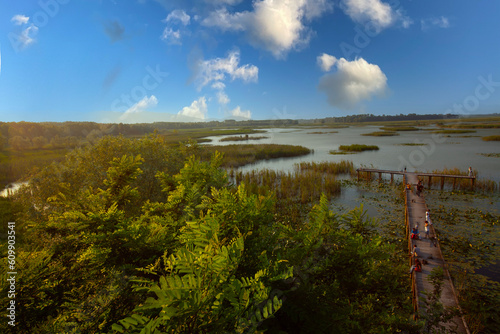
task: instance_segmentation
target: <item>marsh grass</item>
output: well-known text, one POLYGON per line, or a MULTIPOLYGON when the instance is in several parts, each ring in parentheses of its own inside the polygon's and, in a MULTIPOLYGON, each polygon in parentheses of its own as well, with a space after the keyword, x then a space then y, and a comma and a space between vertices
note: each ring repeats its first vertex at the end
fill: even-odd
POLYGON ((257 140, 269 138, 269 137, 264 136, 250 137, 248 135, 242 136, 241 135, 239 136, 232 136, 223 138, 219 140, 220 142, 233 141, 240 141, 257 140))
POLYGON ((493 136, 488 136, 482 137, 482 140, 485 141, 500 141, 500 135, 491 135, 493 136))
POLYGON ((376 131, 374 132, 362 134, 364 136, 395 136, 399 135, 399 133, 391 131, 376 131))
POLYGON ((421 129, 411 126, 385 126, 379 129, 387 131, 417 131, 421 129))
POLYGON ((350 145, 340 145, 339 148, 340 151, 349 152, 358 152, 374 150, 379 150, 379 147, 375 145, 356 144, 352 144, 350 145))
POLYGON ((200 153, 201 158, 208 161, 213 153, 216 151, 223 153, 224 157, 223 156, 222 166, 228 168, 237 167, 256 162, 260 160, 266 160, 278 158, 293 157, 310 154, 311 150, 302 146, 271 144, 233 144, 231 145, 224 145, 204 146, 200 153))
POLYGON ((500 153, 477 153, 480 155, 487 157, 495 157, 499 158, 500 157, 500 153))
POLYGON ((441 127, 446 128, 467 129, 485 129, 500 128, 500 123, 476 123, 478 124, 470 123, 467 123, 463 124, 449 124, 443 125, 445 124, 440 125, 441 127))
POLYGON ((330 201, 335 196, 341 193, 341 182, 336 180, 335 175, 313 170, 300 171, 297 169, 293 172, 286 172, 266 169, 258 171, 254 170, 244 173, 231 171, 229 175, 233 182, 238 185, 244 183, 249 192, 256 194, 263 195, 273 193, 276 199, 275 206, 275 210, 282 220, 287 220, 293 226, 298 226, 302 224, 313 204, 318 202, 323 192, 330 201))
POLYGON ((445 134, 459 134, 470 133, 474 133, 477 131, 473 130, 435 130, 437 131, 432 131, 432 133, 445 134))
POLYGON ((341 160, 340 162, 301 162, 294 165, 298 171, 307 171, 311 170, 317 172, 326 173, 335 175, 342 174, 348 174, 353 175, 355 171, 354 166, 352 161, 341 160))

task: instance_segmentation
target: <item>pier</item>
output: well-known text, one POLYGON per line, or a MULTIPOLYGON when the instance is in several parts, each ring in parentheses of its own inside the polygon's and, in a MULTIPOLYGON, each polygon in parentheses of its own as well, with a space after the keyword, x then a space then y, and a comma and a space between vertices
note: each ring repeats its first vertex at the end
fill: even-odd
MULTIPOLYGON (((429 237, 426 237, 424 227, 426 219, 426 212, 428 210, 423 193, 417 194, 416 187, 420 176, 428 176, 429 180, 433 177, 441 177, 470 178, 473 186, 475 177, 426 173, 415 173, 400 171, 396 171, 373 169, 358 169, 358 181, 362 172, 368 173, 371 180, 371 173, 379 173, 379 180, 382 180, 382 174, 386 173, 391 175, 391 183, 393 180, 394 175, 402 175, 405 188, 405 216, 406 236, 408 241, 409 261, 409 269, 416 262, 412 252, 415 244, 419 250, 417 257, 422 264, 421 272, 413 270, 411 274, 412 296, 414 312, 414 319, 417 320, 426 314, 426 294, 431 294, 435 287, 428 280, 432 270, 438 266, 442 267, 444 272, 442 290, 439 301, 446 308, 460 308, 458 300, 448 268, 443 256, 433 225, 440 222, 432 221, 432 212, 430 212, 429 237), (419 235, 419 239, 410 239, 411 229, 418 226, 419 235), (406 184, 410 184, 410 189, 406 189, 406 184)), ((447 323, 442 324, 450 331, 458 333, 470 333, 464 318, 460 316, 456 316, 447 323)), ((440 184, 443 185, 444 181, 440 184)))

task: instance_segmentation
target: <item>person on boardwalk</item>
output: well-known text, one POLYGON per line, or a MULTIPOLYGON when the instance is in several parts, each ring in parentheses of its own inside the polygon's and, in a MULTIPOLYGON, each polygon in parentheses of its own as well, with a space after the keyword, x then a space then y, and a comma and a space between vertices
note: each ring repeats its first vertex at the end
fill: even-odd
POLYGON ((473 172, 472 167, 469 167, 468 172, 468 176, 471 177, 473 176, 473 172))
POLYGON ((428 225, 432 225, 432 223, 430 217, 430 212, 429 208, 426 212, 426 218, 425 220, 430 224, 428 225))
POLYGON ((427 240, 429 237, 429 224, 427 220, 425 222, 424 231, 425 229, 425 233, 427 240))
POLYGON ((415 243, 413 249, 412 254, 415 259, 419 257, 420 250, 416 244, 415 243))

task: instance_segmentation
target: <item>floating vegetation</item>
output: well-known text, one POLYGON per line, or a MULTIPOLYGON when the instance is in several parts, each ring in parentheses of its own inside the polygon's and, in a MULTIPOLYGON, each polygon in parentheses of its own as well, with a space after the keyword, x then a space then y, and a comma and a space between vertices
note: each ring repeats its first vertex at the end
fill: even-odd
POLYGON ((482 137, 482 140, 485 141, 500 141, 500 135, 494 135, 490 136, 482 137))
POLYGON ((487 206, 475 195, 457 193, 439 192, 432 191, 427 194, 428 202, 433 215, 433 220, 439 235, 440 243, 458 294, 459 301, 471 333, 497 333, 500 320, 498 309, 500 302, 500 286, 498 282, 500 275, 498 268, 500 234, 499 228, 500 216, 494 212, 488 212, 487 206), (471 208, 471 202, 476 204, 471 208))
POLYGON ((394 145, 407 146, 424 146, 428 144, 422 143, 402 143, 400 144, 396 144, 394 145))
POLYGON ((433 133, 446 134, 457 134, 470 133, 474 133, 477 131, 473 130, 435 130, 437 131, 432 131, 433 133))
POLYGON ((480 155, 487 157, 500 157, 500 153, 477 153, 480 155))
POLYGON ((399 133, 391 131, 376 131, 371 133, 361 134, 364 136, 395 136, 399 135, 399 133))
POLYGON ((379 129, 386 131, 417 131, 421 129, 412 126, 408 126, 394 127, 390 127, 386 126, 379 129))
POLYGON ((340 151, 351 152, 358 152, 374 150, 379 150, 379 147, 375 145, 355 144, 351 144, 353 145, 340 145, 339 148, 340 151))
POLYGON ((262 136, 254 137, 250 137, 247 135, 243 136, 239 135, 241 136, 232 136, 223 138, 219 140, 220 142, 231 141, 241 141, 256 140, 265 139, 270 137, 262 136))

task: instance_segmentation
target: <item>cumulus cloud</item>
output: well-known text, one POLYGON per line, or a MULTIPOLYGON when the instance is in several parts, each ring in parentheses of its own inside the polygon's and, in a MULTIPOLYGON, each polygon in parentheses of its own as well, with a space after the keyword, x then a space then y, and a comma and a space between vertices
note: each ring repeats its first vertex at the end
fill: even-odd
POLYGON ((207 60, 201 60, 197 62, 195 72, 195 79, 197 82, 199 89, 213 82, 219 82, 224 81, 228 75, 231 80, 239 79, 245 82, 256 82, 258 78, 258 69, 256 66, 247 64, 239 66, 240 59, 240 55, 239 51, 231 51, 226 58, 218 58, 207 60))
POLYGON ((346 14, 355 22, 363 24, 369 22, 378 30, 382 30, 392 25, 397 21, 401 21, 403 27, 408 28, 412 22, 408 17, 404 16, 401 10, 393 10, 389 4, 381 1, 382 0, 342 0, 341 6, 346 14))
POLYGON ((317 63, 318 65, 323 71, 328 72, 333 66, 336 63, 337 59, 336 57, 324 53, 317 57, 317 63))
POLYGON ((11 22, 12 22, 16 25, 20 25, 27 24, 29 21, 29 17, 26 17, 28 16, 17 14, 19 15, 16 15, 11 18, 11 22))
POLYGON ((421 20, 421 27, 422 31, 427 31, 433 28, 449 28, 450 26, 449 19, 446 17, 442 16, 440 17, 435 17, 421 20))
POLYGON ((224 7, 210 13, 201 23, 206 26, 211 27, 216 27, 224 31, 245 31, 249 42, 255 47, 264 49, 270 52, 277 58, 283 58, 290 50, 299 48, 305 45, 309 42, 311 31, 304 23, 320 16, 325 12, 332 9, 332 5, 326 0, 258 0, 253 2, 253 11, 247 11, 231 13, 224 7))
POLYGON ((243 111, 241 110, 240 106, 237 106, 236 108, 230 111, 230 115, 235 118, 250 119, 251 117, 251 113, 249 110, 243 111))
POLYGON ((181 111, 178 112, 178 115, 190 117, 194 118, 205 119, 208 110, 207 109, 206 99, 203 95, 203 97, 201 97, 197 100, 193 101, 191 105, 189 106, 184 107, 181 111))
POLYGON ((104 30, 106 34, 110 37, 112 43, 120 40, 123 39, 125 30, 123 26, 119 22, 115 20, 116 21, 111 21, 104 24, 104 30))
POLYGON ((351 109, 364 100, 370 99, 374 96, 383 96, 387 89, 387 78, 378 65, 371 64, 361 58, 352 61, 348 61, 343 58, 339 58, 335 63, 336 71, 326 74, 320 78, 318 89, 326 94, 330 105, 343 109, 351 109))
POLYGON ((167 17, 167 18, 163 21, 168 23, 169 22, 180 23, 184 25, 185 26, 189 24, 190 22, 190 16, 183 10, 176 9, 178 10, 173 10, 167 17))
POLYGON ((156 106, 158 102, 157 98, 153 95, 149 97, 145 96, 145 97, 125 111, 123 115, 119 118, 123 119, 127 118, 128 115, 138 113, 144 112, 148 108, 156 106))

